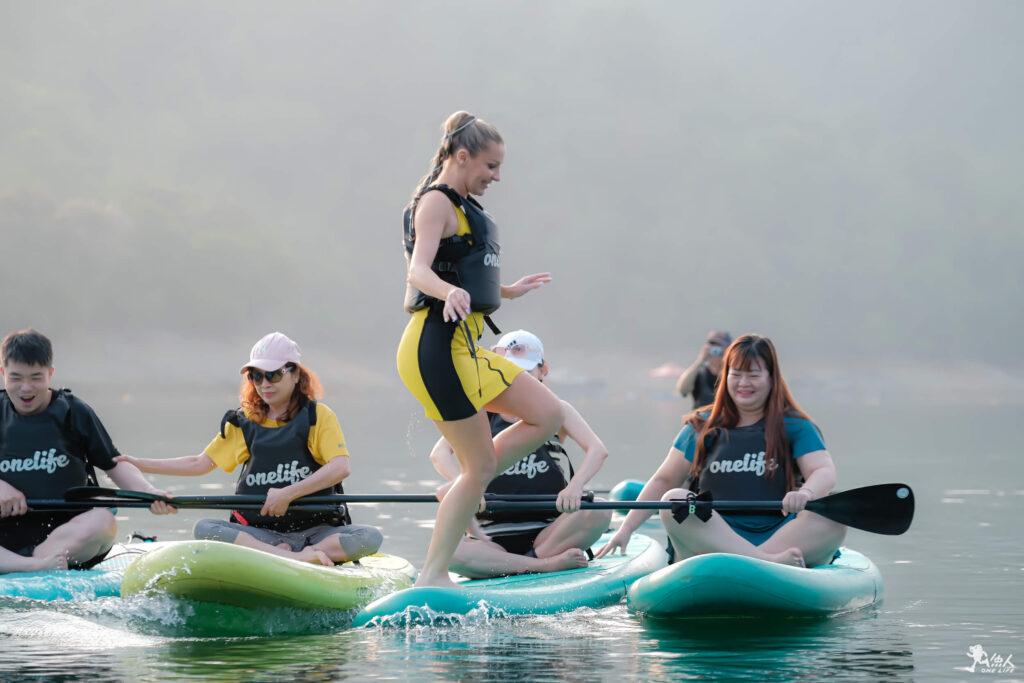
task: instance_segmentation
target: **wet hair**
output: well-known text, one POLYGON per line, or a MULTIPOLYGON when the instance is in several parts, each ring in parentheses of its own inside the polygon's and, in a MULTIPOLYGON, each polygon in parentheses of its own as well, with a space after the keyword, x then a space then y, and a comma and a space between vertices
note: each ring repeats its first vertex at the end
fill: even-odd
MULTIPOLYGON (((290 421, 308 401, 320 398, 323 394, 323 388, 316 374, 301 364, 288 363, 284 366, 299 374, 299 380, 295 386, 286 412, 282 422, 290 421)), ((261 424, 266 421, 269 411, 269 406, 259 395, 254 384, 249 380, 247 374, 242 379, 239 396, 240 404, 245 413, 254 423, 261 424)))
POLYGON ((9 362, 15 362, 46 367, 51 367, 53 358, 52 344, 46 336, 31 328, 9 333, 0 344, 0 364, 6 367, 9 362))
POLYGON ((784 473, 787 489, 793 488, 796 476, 785 430, 784 417, 796 417, 811 420, 797 404, 791 394, 780 370, 775 348, 769 338, 747 333, 739 337, 729 345, 723 356, 723 369, 718 382, 710 414, 705 419, 699 412, 707 412, 707 405, 684 417, 684 424, 690 424, 698 434, 693 464, 693 481, 696 482, 705 463, 709 444, 718 436, 720 429, 732 429, 739 423, 739 412, 727 388, 727 378, 730 368, 747 371, 758 361, 771 380, 771 385, 765 406, 764 423, 766 447, 766 467, 764 476, 771 478, 780 470, 784 473))
POLYGON ((445 160, 451 157, 460 149, 466 149, 469 154, 474 157, 492 143, 504 143, 501 135, 493 125, 465 111, 458 111, 449 116, 442 126, 443 135, 438 148, 431 161, 431 171, 421 179, 412 197, 410 208, 414 205, 424 189, 431 185, 441 171, 445 160))

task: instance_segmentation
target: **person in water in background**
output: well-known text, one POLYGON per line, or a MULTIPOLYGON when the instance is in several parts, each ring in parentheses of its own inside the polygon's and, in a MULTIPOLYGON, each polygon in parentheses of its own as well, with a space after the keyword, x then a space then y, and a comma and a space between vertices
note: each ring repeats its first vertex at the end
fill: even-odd
POLYGON ((722 368, 722 355, 733 339, 726 331, 711 331, 708 336, 700 351, 696 360, 680 374, 676 384, 676 392, 681 396, 693 395, 693 409, 712 404, 715 398, 715 392, 722 368))
MULTIPOLYGON (((50 339, 35 330, 27 329, 8 334, 0 345, 0 368, 6 388, 0 392, 0 573, 91 567, 101 561, 116 540, 117 524, 112 510, 103 508, 72 510, 29 510, 28 499, 63 499, 65 491, 75 486, 97 486, 95 468, 100 468, 121 488, 166 495, 152 486, 132 464, 114 462, 119 453, 93 409, 66 389, 51 389, 53 352, 50 339)), ((150 508, 156 515, 177 512, 165 502, 155 502, 150 508)))
MULTIPOLYGON (((682 500, 692 491, 680 488, 689 477, 693 492, 710 491, 715 500, 782 500, 782 512, 714 512, 706 523, 691 514, 678 523, 668 509, 660 512, 677 560, 704 553, 719 552, 733 553, 796 566, 817 566, 829 562, 845 536, 846 527, 805 509, 808 502, 827 495, 836 484, 836 472, 819 430, 795 402, 782 376, 774 346, 768 338, 744 334, 730 345, 724 354, 725 381, 719 385, 711 410, 690 413, 666 458, 637 497, 637 501, 682 500)), ((650 516, 652 510, 632 510, 611 539, 597 555, 624 549, 631 534, 650 516)))
POLYGON ((449 563, 476 510, 487 483, 500 472, 529 454, 562 428, 562 402, 540 382, 513 362, 475 344, 482 337, 485 316, 498 309, 502 298, 516 298, 550 281, 549 273, 529 274, 508 287, 500 284, 500 257, 496 223, 470 195, 483 195, 492 182, 498 182, 506 147, 494 126, 462 110, 446 119, 440 145, 431 163, 431 170, 421 181, 404 213, 404 240, 407 268, 406 311, 412 314, 398 347, 397 367, 403 381, 452 448, 461 472, 440 503, 425 561, 415 585, 455 587, 448 574, 449 563), (518 422, 492 439, 487 410, 520 418, 518 422))
MULTIPOLYGON (((580 510, 583 490, 609 455, 604 444, 578 412, 569 403, 562 401, 564 417, 562 428, 532 453, 499 474, 487 487, 487 493, 510 494, 557 494, 556 507, 562 514, 544 511, 513 511, 488 514, 479 512, 469 526, 469 534, 460 541, 450 565, 451 570, 471 578, 485 578, 512 574, 548 572, 587 566, 586 552, 609 526, 611 510, 580 510), (562 445, 568 435, 586 452, 579 470, 575 472, 562 445)), ((542 382, 549 372, 541 340, 528 331, 518 330, 504 335, 492 350, 508 359, 542 382)), ((459 465, 447 440, 442 436, 433 448, 430 457, 436 469, 450 482, 460 475, 459 465)), ((489 413, 491 431, 495 436, 518 421, 514 416, 489 413)), ((449 483, 438 489, 442 499, 449 483)))
POLYGON ((230 521, 202 519, 194 527, 195 538, 228 542, 307 562, 331 565, 376 553, 382 542, 382 535, 376 527, 352 524, 346 512, 313 512, 289 507, 292 501, 303 496, 343 493, 341 482, 350 475, 349 455, 336 414, 326 405, 317 400, 322 394, 321 382, 313 372, 301 364, 301 353, 297 344, 279 331, 264 336, 252 348, 249 360, 241 369, 242 379, 240 394, 241 408, 229 411, 221 421, 220 432, 201 454, 169 459, 146 459, 123 456, 117 459, 131 463, 146 473, 177 475, 203 475, 218 467, 228 473, 242 465, 235 493, 267 495, 261 511, 232 511, 230 521))

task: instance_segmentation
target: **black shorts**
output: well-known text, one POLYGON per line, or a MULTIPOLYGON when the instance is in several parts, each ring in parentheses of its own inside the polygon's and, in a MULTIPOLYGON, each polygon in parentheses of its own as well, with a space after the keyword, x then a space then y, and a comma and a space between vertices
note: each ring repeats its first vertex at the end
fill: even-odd
MULTIPOLYGON (((87 510, 60 512, 35 512, 16 518, 7 518, 0 527, 0 546, 24 557, 31 557, 38 546, 58 527, 87 510)), ((88 569, 103 560, 110 548, 106 547, 101 553, 83 562, 69 565, 69 568, 88 569)))
POLYGON ((529 555, 535 557, 534 550, 534 543, 539 534, 547 527, 539 527, 539 528, 527 530, 522 532, 502 535, 492 536, 491 540, 503 547, 509 553, 520 555, 529 555))
POLYGON ((44 541, 54 529, 70 520, 85 510, 73 512, 30 512, 25 515, 4 519, 0 526, 0 545, 20 555, 30 556, 36 546, 44 541))

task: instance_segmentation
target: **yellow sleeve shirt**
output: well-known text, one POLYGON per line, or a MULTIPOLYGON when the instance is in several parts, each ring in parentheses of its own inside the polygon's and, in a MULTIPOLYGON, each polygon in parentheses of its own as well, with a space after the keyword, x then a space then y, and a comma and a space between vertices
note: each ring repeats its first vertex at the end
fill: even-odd
MULTIPOLYGON (((316 406, 316 424, 311 427, 308 440, 308 447, 315 461, 321 465, 338 456, 349 456, 339 421, 335 413, 326 405, 318 402, 316 406)), ((234 425, 227 423, 224 427, 224 437, 218 434, 205 449, 205 453, 214 462, 217 467, 227 472, 232 472, 238 465, 248 461, 250 454, 245 443, 242 430, 234 425)), ((276 428, 286 424, 267 419, 261 426, 268 428, 276 428)))

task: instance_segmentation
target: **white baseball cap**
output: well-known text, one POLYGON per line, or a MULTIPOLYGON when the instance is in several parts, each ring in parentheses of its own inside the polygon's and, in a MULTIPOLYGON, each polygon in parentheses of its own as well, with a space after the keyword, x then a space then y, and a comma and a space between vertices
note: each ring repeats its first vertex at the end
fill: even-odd
POLYGON ((504 356, 523 369, 529 371, 540 365, 544 365, 544 350, 542 342, 536 335, 524 330, 517 330, 505 334, 498 340, 497 347, 504 349, 504 356))
POLYGON ((284 334, 279 332, 274 332, 263 337, 252 347, 249 362, 242 366, 240 373, 244 374, 248 368, 256 368, 263 371, 275 371, 290 363, 299 364, 301 359, 301 352, 299 346, 284 334))

